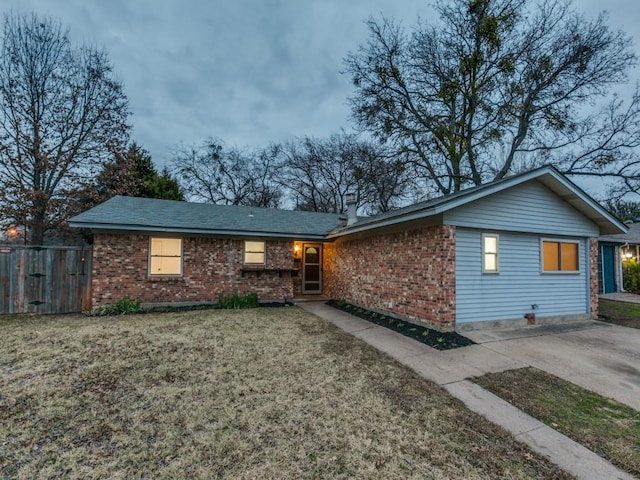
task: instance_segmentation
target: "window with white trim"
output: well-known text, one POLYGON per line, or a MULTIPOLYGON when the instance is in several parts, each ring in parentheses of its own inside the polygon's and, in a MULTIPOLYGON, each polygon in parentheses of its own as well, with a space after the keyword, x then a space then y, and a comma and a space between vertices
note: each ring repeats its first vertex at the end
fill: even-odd
POLYGON ((252 265, 258 265, 265 264, 265 241, 244 241, 244 264, 252 265))
POLYGON ((579 272, 579 241, 563 241, 552 239, 542 239, 541 244, 542 272, 579 272))
POLYGON ((498 253, 499 245, 499 236, 496 234, 482 234, 482 263, 483 273, 499 273, 499 257, 498 253))
POLYGON ((151 237, 150 242, 149 267, 149 275, 154 276, 175 276, 182 275, 182 238, 165 238, 151 237))

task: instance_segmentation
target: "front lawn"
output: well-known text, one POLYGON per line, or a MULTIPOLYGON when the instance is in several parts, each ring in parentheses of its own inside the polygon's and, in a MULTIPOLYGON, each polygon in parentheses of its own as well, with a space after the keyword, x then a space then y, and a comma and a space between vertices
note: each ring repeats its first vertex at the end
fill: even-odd
POLYGON ((608 300, 600 299, 599 304, 599 319, 606 322, 633 328, 640 328, 640 304, 608 300))
POLYGON ((475 382, 529 414, 588 448, 634 476, 640 476, 640 412, 629 407, 534 368, 527 368, 486 375, 474 379, 475 382))
POLYGON ((0 319, 0 478, 367 478, 565 478, 569 476, 516 441, 509 434, 470 411, 444 391, 378 351, 296 307, 231 311, 212 310, 119 317, 19 317, 0 319))

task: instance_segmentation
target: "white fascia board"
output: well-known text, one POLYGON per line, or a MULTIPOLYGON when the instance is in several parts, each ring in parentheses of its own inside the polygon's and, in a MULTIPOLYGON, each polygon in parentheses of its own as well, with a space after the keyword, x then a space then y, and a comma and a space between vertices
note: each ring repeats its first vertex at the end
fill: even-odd
POLYGON ((406 222, 413 220, 416 220, 433 216, 439 213, 433 208, 428 208, 430 209, 421 210, 403 215, 384 219, 377 222, 372 222, 358 227, 357 224, 347 230, 340 230, 329 233, 326 237, 328 239, 338 238, 339 237, 369 230, 406 222))
MULTIPOLYGON (((428 217, 440 214, 507 189, 529 181, 539 179, 548 175, 577 197, 587 208, 574 207, 600 227, 598 220, 598 215, 624 233, 628 228, 574 184, 550 167, 545 167, 511 178, 507 178, 495 185, 462 195, 449 201, 445 200, 441 203, 428 208, 403 215, 399 215, 363 225, 359 227, 355 223, 355 226, 344 230, 335 231, 328 234, 326 238, 335 238, 346 235, 428 217), (589 208, 597 215, 588 215, 589 208)), ((572 204, 568 200, 564 199, 567 203, 572 204)), ((559 192, 555 193, 561 196, 559 192)))
POLYGON ((607 222, 615 226, 619 231, 619 233, 627 233, 628 227, 577 186, 564 177, 556 175, 552 170, 550 174, 553 180, 559 183, 572 194, 575 198, 583 203, 584 207, 575 204, 575 200, 566 198, 562 192, 556 191, 553 187, 543 180, 540 180, 545 186, 553 191, 571 205, 593 221, 599 226, 602 222, 597 218, 600 217, 607 222), (591 209, 591 215, 588 214, 591 209))
POLYGON ((541 175, 540 171, 534 171, 513 179, 513 182, 505 181, 492 187, 488 187, 477 192, 473 192, 448 201, 445 200, 441 203, 425 209, 394 217, 387 218, 377 222, 373 222, 363 225, 358 228, 357 224, 351 228, 330 233, 326 238, 336 238, 341 236, 410 221, 437 215, 492 194, 515 185, 531 180, 541 175))
POLYGON ((435 207, 438 213, 442 213, 459 207, 471 202, 479 200, 483 198, 515 186, 537 178, 548 173, 553 173, 552 169, 544 169, 540 170, 535 170, 526 174, 520 175, 511 179, 507 178, 498 184, 464 195, 435 207))

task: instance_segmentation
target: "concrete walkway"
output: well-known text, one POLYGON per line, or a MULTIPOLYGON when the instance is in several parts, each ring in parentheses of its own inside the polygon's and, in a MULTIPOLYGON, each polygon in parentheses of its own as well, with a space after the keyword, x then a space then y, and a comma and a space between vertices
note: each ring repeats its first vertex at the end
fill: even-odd
POLYGON ((626 292, 616 292, 618 293, 600 294, 599 297, 601 299, 610 300, 622 302, 633 303, 640 303, 640 295, 630 293, 626 292))
POLYGON ((471 410, 478 413, 509 431, 518 439, 580 479, 634 479, 588 449, 526 414, 512 405, 466 379, 484 374, 529 366, 527 362, 489 348, 485 344, 495 345, 496 340, 458 349, 439 351, 392 331, 328 306, 323 302, 306 302, 298 305, 303 309, 334 324, 346 332, 366 342, 417 372, 421 376, 442 386, 453 396, 459 399, 471 410))

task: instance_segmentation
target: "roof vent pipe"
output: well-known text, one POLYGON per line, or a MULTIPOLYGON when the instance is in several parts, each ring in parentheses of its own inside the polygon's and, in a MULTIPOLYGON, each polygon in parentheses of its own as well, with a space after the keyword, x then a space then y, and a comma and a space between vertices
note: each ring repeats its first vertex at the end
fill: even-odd
POLYGON ((352 193, 347 193, 345 196, 348 217, 347 218, 347 226, 351 226, 357 222, 356 196, 352 193))

